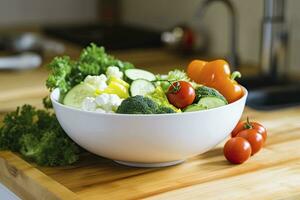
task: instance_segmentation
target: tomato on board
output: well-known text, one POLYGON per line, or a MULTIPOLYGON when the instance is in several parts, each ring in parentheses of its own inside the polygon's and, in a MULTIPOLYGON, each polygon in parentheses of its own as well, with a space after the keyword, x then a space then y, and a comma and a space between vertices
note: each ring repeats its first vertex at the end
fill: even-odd
POLYGON ((195 98, 195 91, 191 84, 189 82, 183 81, 179 81, 172 83, 168 90, 167 95, 167 97, 170 103, 176 107, 179 108, 184 108, 193 103, 193 102, 195 98))
POLYGON ((234 137, 240 132, 247 129, 254 129, 261 134, 265 142, 267 138, 267 131, 265 127, 259 123, 257 122, 251 122, 248 117, 246 121, 241 121, 239 122, 231 133, 231 136, 234 137))
POLYGON ((255 129, 247 129, 238 133, 237 137, 241 137, 245 139, 250 143, 252 151, 251 155, 253 155, 259 151, 263 146, 264 140, 262 135, 255 129))
POLYGON ((236 137, 228 140, 225 145, 223 150, 225 158, 230 162, 236 164, 240 164, 244 162, 249 159, 250 156, 252 151, 250 143, 245 139, 241 137, 236 137))

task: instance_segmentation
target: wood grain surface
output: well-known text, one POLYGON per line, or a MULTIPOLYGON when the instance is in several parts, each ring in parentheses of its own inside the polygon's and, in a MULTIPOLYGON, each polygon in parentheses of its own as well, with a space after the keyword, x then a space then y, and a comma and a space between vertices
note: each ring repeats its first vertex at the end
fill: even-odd
POLYGON ((13 153, 5 152, 0 152, 0 180, 24 199, 39 199, 42 192, 44 199, 66 199, 75 198, 91 200, 98 199, 203 199, 299 199, 300 195, 300 108, 294 108, 270 112, 257 112, 247 108, 243 114, 261 121, 268 129, 269 137, 263 150, 242 165, 231 165, 224 158, 222 152, 223 143, 206 153, 189 159, 184 163, 176 166, 163 168, 132 168, 119 165, 110 160, 89 154, 82 155, 81 160, 73 166, 52 168, 40 167, 28 164, 13 153))
MULTIPOLYGON (((260 112, 245 108, 243 119, 247 116, 261 122, 267 127, 269 135, 264 149, 245 163, 241 165, 231 165, 224 158, 222 152, 223 143, 206 153, 189 159, 184 163, 176 166, 161 168, 132 168, 119 165, 110 160, 87 153, 81 156, 80 161, 73 166, 49 168, 45 167, 39 167, 25 161, 18 155, 11 152, 0 152, 0 181, 22 198, 31 200, 38 199, 83 199, 90 200, 107 199, 111 200, 118 199, 256 199, 300 199, 300 107, 266 112, 260 112)), ((14 109, 19 105, 27 102, 41 107, 41 100, 47 92, 44 86, 44 81, 48 75, 45 66, 32 71, 19 72, 5 71, 0 72, 0 121, 6 112, 14 109)), ((191 58, 180 57, 165 51, 155 50, 140 51, 136 50, 124 53, 114 52, 117 57, 130 61, 137 65, 153 71, 163 73, 176 66, 185 66, 191 58)), ((72 57, 78 56, 79 50, 73 47, 67 46, 68 52, 72 57)), ((46 58, 45 62, 50 60, 46 58)))

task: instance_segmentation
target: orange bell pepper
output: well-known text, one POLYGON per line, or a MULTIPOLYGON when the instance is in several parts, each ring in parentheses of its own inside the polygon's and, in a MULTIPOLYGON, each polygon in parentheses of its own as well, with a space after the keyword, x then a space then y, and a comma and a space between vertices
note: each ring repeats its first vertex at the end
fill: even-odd
POLYGON ((187 71, 188 75, 191 79, 197 83, 202 84, 206 86, 211 87, 217 90, 226 98, 229 103, 233 102, 237 100, 243 96, 243 90, 241 86, 234 79, 238 77, 242 77, 240 73, 236 71, 231 74, 229 66, 227 62, 223 60, 217 60, 209 62, 198 60, 193 60, 188 66, 187 71))

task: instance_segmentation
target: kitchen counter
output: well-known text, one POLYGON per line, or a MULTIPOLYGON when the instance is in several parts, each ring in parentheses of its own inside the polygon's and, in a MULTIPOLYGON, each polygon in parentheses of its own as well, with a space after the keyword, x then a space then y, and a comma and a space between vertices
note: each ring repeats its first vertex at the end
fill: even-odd
MULTIPOLYGON (((90 200, 97 199, 300 199, 300 107, 266 112, 258 112, 246 107, 243 118, 248 116, 252 119, 258 120, 267 127, 269 136, 264 149, 245 163, 241 165, 231 165, 224 158, 222 152, 223 142, 207 153, 188 159, 185 163, 175 166, 163 168, 132 168, 119 165, 109 160, 87 153, 82 156, 79 162, 72 166, 50 168, 37 166, 24 160, 16 154, 8 151, 0 151, 0 181, 19 196, 25 199, 86 199, 90 200)), ((41 107, 41 100, 47 93, 44 83, 48 73, 45 66, 35 70, 20 72, 0 71, 0 120, 7 111, 15 110, 16 106, 28 103, 41 107)), ((115 56, 132 62, 136 65, 153 71, 162 73, 178 66, 185 67, 192 58, 176 56, 166 51, 158 49, 136 50, 124 52, 113 52, 115 56)), ((79 47, 67 44, 67 54, 75 58, 79 53, 79 47)), ((46 58, 44 62, 48 62, 50 58, 46 58)))

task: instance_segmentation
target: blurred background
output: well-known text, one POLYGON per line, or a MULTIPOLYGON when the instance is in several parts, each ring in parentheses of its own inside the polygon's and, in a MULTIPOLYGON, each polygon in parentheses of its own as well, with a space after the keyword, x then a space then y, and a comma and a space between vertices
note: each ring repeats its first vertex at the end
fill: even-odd
MULTIPOLYGON (((229 61, 233 70, 237 69, 243 72, 245 78, 241 82, 249 88, 259 89, 272 86, 271 91, 267 90, 263 91, 264 100, 259 103, 271 104, 266 98, 273 99, 276 95, 280 97, 293 95, 294 102, 285 102, 286 105, 300 103, 299 90, 294 88, 298 82, 300 74, 300 57, 297 50, 300 46, 300 15, 298 11, 300 7, 300 1, 294 0, 193 0, 186 1, 178 0, 56 0, 49 1, 41 0, 0 0, 0 71, 0 91, 9 93, 10 97, 0 99, 0 107, 12 97, 18 96, 18 92, 12 94, 11 88, 20 86, 14 83, 10 84, 9 81, 18 77, 24 78, 23 86, 41 85, 47 75, 46 70, 36 69, 48 62, 55 55, 66 54, 76 57, 81 48, 92 42, 105 46, 109 52, 121 58, 157 72, 164 72, 175 66, 180 66, 184 69, 190 60, 195 58, 206 59, 224 58, 229 61), (279 86, 283 85, 287 88, 292 88, 290 93, 273 95, 274 85, 279 86), (28 69, 32 70, 27 72, 20 72, 19 69, 28 69), (40 79, 36 80, 30 78, 32 74, 40 79), (6 85, 10 85, 9 92, 6 85)), ((255 98, 263 98, 261 93, 253 93, 255 98)), ((36 89, 31 92, 43 91, 45 89, 36 89)), ((277 104, 285 100, 280 99, 277 104)), ((7 108, 14 107, 10 104, 7 108)))

